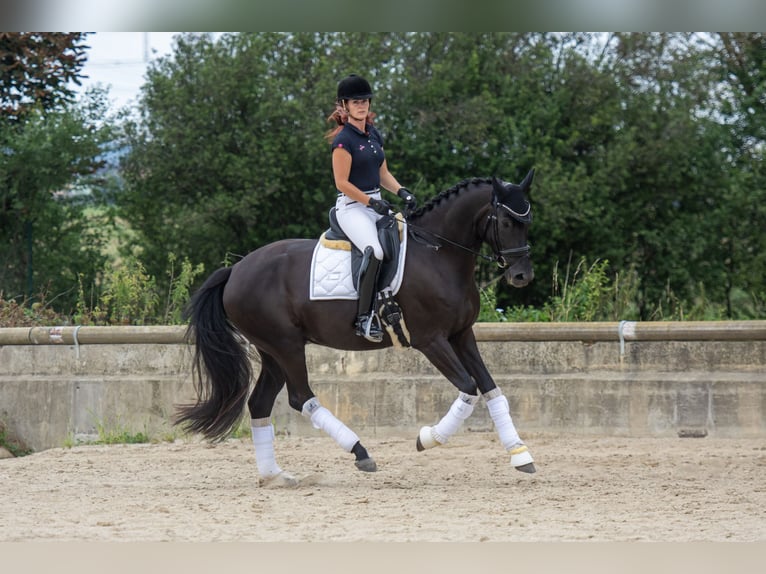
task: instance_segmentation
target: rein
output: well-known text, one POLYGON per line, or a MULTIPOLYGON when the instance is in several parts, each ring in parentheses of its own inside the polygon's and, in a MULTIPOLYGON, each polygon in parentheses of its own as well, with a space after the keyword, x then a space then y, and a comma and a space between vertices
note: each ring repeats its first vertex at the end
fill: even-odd
MULTIPOLYGON (((491 257, 449 239, 436 233, 406 221, 408 227, 415 231, 434 237, 453 246, 468 252, 487 261, 496 261, 496 258, 491 257)), ((429 247, 437 251, 441 248, 441 245, 426 243, 426 239, 421 236, 415 236, 415 239, 422 242, 429 247)))

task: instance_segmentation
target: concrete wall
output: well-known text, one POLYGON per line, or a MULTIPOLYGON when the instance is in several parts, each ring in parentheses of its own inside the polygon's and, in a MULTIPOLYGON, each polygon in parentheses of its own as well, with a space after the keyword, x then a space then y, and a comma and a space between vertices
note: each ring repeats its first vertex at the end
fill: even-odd
MULTIPOLYGON (((520 336, 513 325, 477 328, 482 353, 497 382, 509 398, 515 423, 522 436, 568 434, 600 436, 644 436, 711 435, 723 437, 766 437, 766 340, 761 329, 756 335, 682 340, 629 340, 592 335, 592 326, 583 326, 581 340, 572 334, 579 325, 571 323, 564 340, 537 340, 541 335, 527 324, 523 329, 533 334, 520 336)), ((173 436, 170 422, 175 404, 195 400, 189 370, 191 350, 174 335, 169 343, 66 344, 65 340, 58 344, 4 344, 0 335, 0 419, 32 448, 39 450, 97 437, 99 426, 114 431, 145 432, 158 439, 173 436)), ((336 351, 312 345, 308 347, 308 366, 313 389, 325 405, 362 437, 411 436, 413 440, 420 426, 438 421, 458 393, 418 351, 391 349, 365 353, 336 351)), ((278 432, 316 435, 316 431, 299 415, 288 408, 284 390, 277 402, 274 419, 278 432)), ((486 409, 481 402, 466 425, 466 432, 493 429, 486 409)))

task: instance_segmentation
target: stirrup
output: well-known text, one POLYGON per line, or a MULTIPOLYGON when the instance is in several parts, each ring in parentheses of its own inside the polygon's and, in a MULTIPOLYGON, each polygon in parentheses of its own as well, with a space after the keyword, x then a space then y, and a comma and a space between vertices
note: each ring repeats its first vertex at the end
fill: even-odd
POLYGON ((361 336, 372 342, 379 343, 383 341, 383 334, 379 319, 376 314, 372 314, 368 315, 362 315, 357 318, 356 326, 356 335, 361 336))

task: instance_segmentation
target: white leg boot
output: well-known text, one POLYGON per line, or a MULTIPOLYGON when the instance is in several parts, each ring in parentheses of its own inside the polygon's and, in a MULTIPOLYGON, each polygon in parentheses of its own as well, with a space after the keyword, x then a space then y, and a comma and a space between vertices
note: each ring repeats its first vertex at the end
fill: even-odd
POLYGON ((337 442, 336 443, 347 452, 351 452, 355 444, 360 440, 358 436, 341 421, 334 416, 329 410, 321 405, 316 397, 310 399, 303 405, 302 414, 311 420, 312 426, 316 429, 321 429, 337 442))
POLYGON ((454 401, 446 415, 434 426, 424 426, 420 430, 416 444, 418 452, 424 450, 446 443, 459 429, 467 418, 472 414, 475 404, 479 401, 479 396, 474 396, 461 392, 456 400, 454 401))
POLYGON ((484 395, 490 415, 494 423, 503 447, 510 453, 512 466, 524 472, 535 472, 533 459, 527 447, 520 438, 512 420, 507 399, 499 388, 497 388, 484 395))
POLYGON ((284 472, 276 462, 274 447, 274 428, 268 418, 261 419, 251 419, 251 432, 255 453, 256 463, 261 480, 261 486, 281 486, 292 487, 298 484, 297 479, 288 473, 284 472))

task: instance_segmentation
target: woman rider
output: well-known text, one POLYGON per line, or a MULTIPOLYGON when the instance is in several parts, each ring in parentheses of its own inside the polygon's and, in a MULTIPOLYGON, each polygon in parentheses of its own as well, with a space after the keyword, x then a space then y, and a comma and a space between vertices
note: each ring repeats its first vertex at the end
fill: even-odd
POLYGON ((381 197, 381 187, 392 193, 396 192, 406 203, 408 210, 414 209, 417 203, 411 193, 398 182, 388 169, 383 148, 383 137, 373 125, 374 113, 370 113, 370 105, 373 94, 369 83, 362 77, 352 74, 340 81, 337 90, 336 109, 327 120, 336 122, 337 126, 325 135, 331 143, 333 176, 338 193, 336 211, 338 224, 356 247, 363 253, 363 257, 357 289, 359 297, 357 319, 355 324, 356 334, 374 342, 381 342, 383 335, 373 310, 378 271, 384 255, 378 236, 376 224, 378 220, 389 213, 391 205, 381 197))

